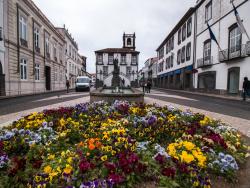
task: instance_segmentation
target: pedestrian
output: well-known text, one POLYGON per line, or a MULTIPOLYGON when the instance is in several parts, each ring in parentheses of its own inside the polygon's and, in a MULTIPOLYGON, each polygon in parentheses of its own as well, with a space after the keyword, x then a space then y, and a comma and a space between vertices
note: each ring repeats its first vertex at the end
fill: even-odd
POLYGON ((67 93, 69 93, 69 90, 70 84, 69 80, 66 80, 67 93))
POLYGON ((247 96, 250 97, 250 80, 249 82, 248 77, 244 77, 243 88, 243 100, 245 101, 247 96))
POLYGON ((141 83, 141 84, 143 91, 144 93, 145 91, 145 85, 143 80, 141 83))
POLYGON ((150 93, 152 85, 150 81, 151 80, 148 80, 147 85, 147 92, 150 93))
POLYGON ((145 93, 149 92, 148 91, 147 84, 146 80, 144 83, 145 93))

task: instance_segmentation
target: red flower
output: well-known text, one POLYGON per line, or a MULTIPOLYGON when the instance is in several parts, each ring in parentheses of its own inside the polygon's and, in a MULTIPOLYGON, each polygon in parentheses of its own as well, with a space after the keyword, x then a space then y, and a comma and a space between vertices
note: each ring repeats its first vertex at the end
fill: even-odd
POLYGON ((173 178, 174 178, 176 171, 174 168, 164 168, 162 171, 162 175, 167 176, 173 178))
POLYGON ((108 180, 109 179, 115 184, 119 184, 123 182, 124 180, 124 179, 121 175, 115 174, 111 174, 108 176, 108 180))
POLYGON ((158 163, 162 165, 163 164, 167 161, 166 160, 165 156, 164 156, 160 154, 158 154, 155 158, 155 159, 158 163))
POLYGON ((116 165, 115 164, 110 162, 107 162, 104 164, 107 169, 111 171, 114 171, 116 169, 116 165))
POLYGON ((83 160, 82 160, 79 165, 80 170, 83 172, 85 172, 89 170, 90 168, 91 170, 91 163, 87 162, 89 161, 83 160))

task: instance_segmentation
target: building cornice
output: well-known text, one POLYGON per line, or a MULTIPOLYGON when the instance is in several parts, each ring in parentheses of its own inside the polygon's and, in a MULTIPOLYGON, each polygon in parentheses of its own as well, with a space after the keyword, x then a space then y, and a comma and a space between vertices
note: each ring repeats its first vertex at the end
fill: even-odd
POLYGON ((49 20, 42 12, 35 4, 33 1, 29 0, 23 0, 23 1, 37 16, 52 30, 57 36, 58 37, 64 42, 65 42, 64 37, 57 31, 55 27, 49 20))

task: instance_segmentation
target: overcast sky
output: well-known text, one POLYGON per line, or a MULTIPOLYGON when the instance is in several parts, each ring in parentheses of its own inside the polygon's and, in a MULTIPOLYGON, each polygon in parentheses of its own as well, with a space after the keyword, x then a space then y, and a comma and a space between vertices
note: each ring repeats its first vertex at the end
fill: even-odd
POLYGON ((77 42, 79 47, 79 53, 87 57, 87 68, 88 72, 93 73, 95 72, 95 56, 94 51, 105 48, 117 48, 122 47, 122 38, 123 32, 130 33, 136 32, 136 50, 140 51, 140 62, 139 67, 142 67, 146 59, 156 56, 155 50, 180 19, 190 7, 195 5, 195 0, 33 0, 36 4, 56 27, 63 27, 64 23, 77 42))

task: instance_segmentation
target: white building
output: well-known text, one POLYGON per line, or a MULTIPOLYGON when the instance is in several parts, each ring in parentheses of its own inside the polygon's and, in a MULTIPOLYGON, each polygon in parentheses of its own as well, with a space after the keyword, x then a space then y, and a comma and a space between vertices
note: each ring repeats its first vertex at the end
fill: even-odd
POLYGON ((4 50, 5 52, 4 45, 4 35, 3 28, 4 22, 3 18, 4 18, 3 4, 3 0, 0 0, 0 96, 3 95, 5 95, 5 83, 4 66, 4 50))
POLYGON ((158 73, 157 71, 158 79, 158 87, 166 88, 183 89, 191 89, 193 86, 193 74, 192 74, 194 58, 193 54, 194 44, 195 29, 194 25, 195 21, 195 8, 190 8, 182 18, 159 46, 156 50, 158 54, 158 73))
POLYGON ((113 75, 114 67, 114 60, 118 60, 118 62, 120 70, 120 75, 121 80, 124 80, 126 86, 138 87, 138 66, 139 52, 135 50, 136 46, 135 45, 135 41, 136 37, 135 34, 125 34, 124 32, 123 39, 123 48, 108 48, 96 51, 95 50, 96 58, 96 78, 97 76, 96 85, 98 87, 106 86, 111 88, 113 75))
POLYGON ((147 82, 149 80, 152 84, 152 86, 156 86, 157 84, 157 70, 158 64, 157 66, 158 60, 158 58, 156 57, 152 58, 150 58, 144 63, 144 67, 142 68, 140 72, 141 76, 140 82, 142 83, 140 84, 147 82))
MULTIPOLYGON (((239 94, 242 89, 243 79, 246 76, 250 77, 250 51, 249 53, 250 45, 249 40, 246 35, 241 33, 237 24, 236 19, 231 1, 211 0, 197 1, 197 29, 196 42, 197 40, 196 56, 197 60, 195 65, 198 72, 195 76, 195 87, 201 90, 210 91, 222 94, 239 94), (207 24, 208 22, 217 40, 221 47, 222 51, 219 48, 215 42, 210 40, 210 35, 208 29, 207 24)), ((233 0, 234 3, 246 29, 250 34, 250 18, 249 20, 250 1, 242 0, 233 0)))

